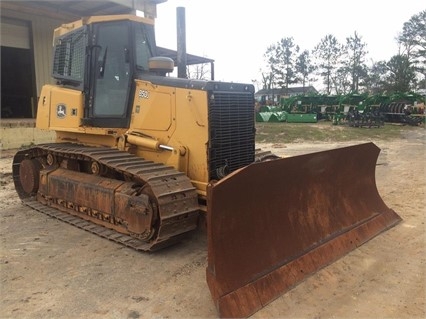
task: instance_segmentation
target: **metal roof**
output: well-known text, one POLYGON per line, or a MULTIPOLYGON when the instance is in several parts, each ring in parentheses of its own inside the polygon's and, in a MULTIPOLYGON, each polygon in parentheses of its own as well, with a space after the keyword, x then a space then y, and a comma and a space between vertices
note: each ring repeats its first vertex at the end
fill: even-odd
POLYGON ((156 16, 156 5, 168 1, 166 0, 113 0, 109 1, 91 0, 80 0, 30 1, 21 0, 7 1, 0 1, 2 9, 8 9, 31 14, 39 15, 62 20, 70 20, 66 22, 71 22, 82 17, 96 15, 127 14, 134 13, 138 10, 145 12, 145 16, 155 18, 156 16))
MULTIPOLYGON (((203 57, 190 54, 187 53, 187 65, 201 64, 208 63, 213 63, 214 61, 215 60, 203 57)), ((177 64, 177 51, 157 46, 157 55, 165 57, 168 57, 174 60, 176 66, 177 64)))

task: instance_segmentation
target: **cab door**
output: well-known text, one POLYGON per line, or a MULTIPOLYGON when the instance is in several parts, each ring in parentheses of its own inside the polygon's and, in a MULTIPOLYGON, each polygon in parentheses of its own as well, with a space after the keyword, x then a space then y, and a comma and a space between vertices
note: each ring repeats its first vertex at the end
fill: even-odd
POLYGON ((92 74, 90 89, 89 108, 89 122, 91 126, 100 127, 128 127, 129 123, 129 93, 131 88, 131 84, 132 73, 130 45, 129 41, 130 37, 130 24, 126 21, 118 21, 105 23, 94 24, 93 42, 91 58, 92 74))

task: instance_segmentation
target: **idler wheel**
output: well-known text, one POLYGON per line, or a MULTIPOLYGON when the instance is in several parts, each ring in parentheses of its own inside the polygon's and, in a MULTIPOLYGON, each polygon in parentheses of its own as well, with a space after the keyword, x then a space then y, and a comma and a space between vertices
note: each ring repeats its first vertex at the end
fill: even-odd
POLYGON ((36 193, 39 187, 39 181, 40 163, 36 160, 25 159, 20 163, 19 172, 19 176, 22 187, 26 194, 32 194, 36 193))

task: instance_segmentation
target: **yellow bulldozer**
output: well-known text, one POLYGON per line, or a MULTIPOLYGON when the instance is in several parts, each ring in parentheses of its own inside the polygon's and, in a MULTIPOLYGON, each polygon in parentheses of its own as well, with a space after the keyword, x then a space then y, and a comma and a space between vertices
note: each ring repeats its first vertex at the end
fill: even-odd
POLYGON ((57 84, 43 86, 39 99, 36 123, 37 128, 56 131, 56 142, 38 145, 17 152, 13 161, 13 174, 16 191, 24 203, 32 208, 103 237, 141 251, 154 251, 181 241, 201 225, 207 225, 208 251, 207 282, 220 317, 248 317, 314 272, 332 262, 400 221, 400 217, 382 201, 375 184, 375 166, 380 149, 369 143, 287 158, 276 158, 257 151, 255 143, 254 86, 247 84, 185 79, 169 76, 174 67, 173 59, 158 56, 154 30, 154 19, 132 15, 87 17, 59 27, 54 31, 54 51, 52 75, 57 84))

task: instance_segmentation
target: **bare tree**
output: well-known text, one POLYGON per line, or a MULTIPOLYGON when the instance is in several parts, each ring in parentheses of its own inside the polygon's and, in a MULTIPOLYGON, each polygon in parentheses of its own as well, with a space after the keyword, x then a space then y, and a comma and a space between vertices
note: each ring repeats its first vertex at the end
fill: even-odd
POLYGON ((201 63, 203 64, 187 65, 187 70, 188 78, 192 79, 205 80, 209 80, 211 76, 210 64, 206 63, 201 63))

